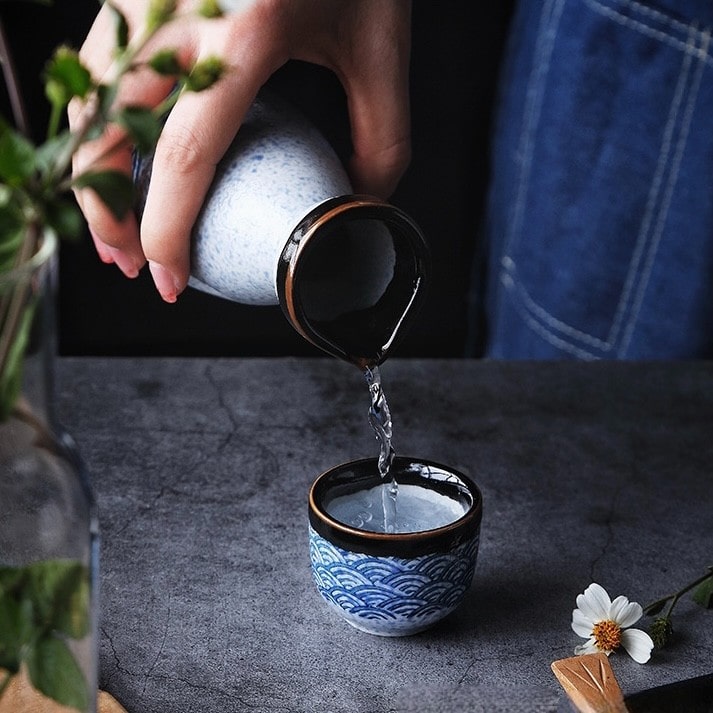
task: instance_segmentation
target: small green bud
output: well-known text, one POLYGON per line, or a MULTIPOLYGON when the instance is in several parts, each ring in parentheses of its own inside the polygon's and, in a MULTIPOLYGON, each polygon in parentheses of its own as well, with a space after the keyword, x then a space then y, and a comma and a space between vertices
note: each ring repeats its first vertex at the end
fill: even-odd
POLYGON ((66 104, 75 96, 85 98, 92 87, 91 75, 81 62, 78 53, 74 50, 65 46, 60 46, 46 66, 45 73, 46 82, 45 89, 48 99, 54 104, 62 106, 66 104))
POLYGON ((651 628, 651 637, 656 648, 663 648, 669 644, 674 632, 670 618, 666 616, 655 618, 651 628))
POLYGON ((221 78, 224 73, 225 69, 224 65, 221 59, 217 57, 209 57, 196 63, 189 74, 185 79, 185 85, 187 90, 197 92, 202 91, 208 88, 221 78))
POLYGON ((163 49, 154 54, 149 61, 148 64, 154 71, 163 76, 179 76, 183 71, 179 61, 177 51, 172 49, 163 49))
POLYGON ((176 13, 177 7, 177 0, 151 0, 146 17, 148 31, 153 32, 170 21, 176 13))
POLYGON ((218 1, 219 0, 202 0, 198 9, 198 14, 209 19, 221 17, 223 16, 223 11, 218 1))

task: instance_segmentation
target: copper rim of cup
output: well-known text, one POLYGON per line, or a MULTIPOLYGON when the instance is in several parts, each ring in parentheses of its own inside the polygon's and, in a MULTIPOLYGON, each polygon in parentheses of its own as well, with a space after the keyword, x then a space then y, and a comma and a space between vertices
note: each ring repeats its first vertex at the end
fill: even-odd
MULTIPOLYGON (((402 533, 371 532, 351 526, 333 518, 326 510, 324 504, 325 497, 336 485, 330 481, 346 473, 360 473, 363 485, 352 490, 356 493, 369 483, 376 485, 380 482, 376 457, 349 461, 328 469, 316 478, 309 491, 309 519, 311 527, 322 537, 333 544, 346 550, 377 556, 390 556, 410 558, 428 554, 447 552, 468 541, 479 532, 482 518, 482 494, 477 485, 467 476, 454 468, 433 461, 397 455, 392 465, 402 478, 407 466, 413 464, 435 469, 454 477, 456 486, 471 499, 470 505, 462 517, 444 526, 434 529, 402 533)), ((452 486, 454 481, 446 481, 452 486)))

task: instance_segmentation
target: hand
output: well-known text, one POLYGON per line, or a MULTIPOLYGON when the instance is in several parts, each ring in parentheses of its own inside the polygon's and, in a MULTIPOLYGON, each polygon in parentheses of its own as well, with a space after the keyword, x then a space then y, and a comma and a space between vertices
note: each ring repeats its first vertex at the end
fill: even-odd
MULTIPOLYGON (((236 10, 217 19, 184 16, 161 28, 145 50, 147 58, 160 48, 178 48, 186 67, 205 56, 219 56, 230 69, 214 86, 200 93, 183 93, 167 119, 156 148, 150 185, 140 229, 132 215, 119 224, 89 189, 77 191, 77 198, 102 261, 116 264, 128 277, 135 277, 147 260, 158 291, 166 302, 174 302, 188 282, 190 233, 221 156, 227 150, 258 91, 271 74, 291 58, 325 66, 337 74, 347 94, 354 151, 349 170, 355 191, 388 198, 410 161, 410 134, 408 80, 410 41, 410 0, 233 0, 236 10)), ((79 53, 97 81, 111 71, 114 24, 107 7, 101 9, 79 53)), ((123 77, 117 100, 123 104, 158 105, 171 90, 173 82, 142 68, 123 77)), ((122 135, 118 127, 110 126, 102 137, 85 145, 74 159, 75 174, 90 164, 122 135)), ((145 16, 149 0, 113 0, 128 20, 131 34, 137 31, 145 16)), ((127 146, 100 159, 100 166, 131 173, 131 147, 127 146)), ((81 122, 82 107, 74 103, 69 110, 70 127, 81 122)))

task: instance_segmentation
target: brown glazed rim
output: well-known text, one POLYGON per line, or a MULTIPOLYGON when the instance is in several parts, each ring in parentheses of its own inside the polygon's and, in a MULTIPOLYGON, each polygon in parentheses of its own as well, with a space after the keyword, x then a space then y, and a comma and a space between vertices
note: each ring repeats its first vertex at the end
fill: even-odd
MULTIPOLYGON (((428 262, 429 248, 419 227, 406 213, 385 201, 369 195, 348 194, 328 199, 315 207, 303 218, 293 231, 281 254, 277 269, 276 286, 279 303, 289 322, 301 336, 311 343, 336 357, 352 361, 354 356, 339 352, 338 346, 327 342, 312 329, 302 313, 298 284, 295 280, 299 267, 299 259, 309 247, 316 234, 337 217, 352 211, 359 213, 364 217, 378 217, 386 222, 399 225, 408 235, 420 262, 420 270, 423 275, 422 283, 404 318, 406 323, 416 315, 425 298, 425 286, 428 276, 428 262)), ((401 334, 408 331, 402 327, 401 334)), ((363 368, 367 364, 357 364, 363 368)))
POLYGON ((352 527, 335 519, 327 513, 322 504, 323 497, 329 490, 328 482, 343 471, 369 467, 374 473, 378 473, 377 458, 367 458, 345 462, 329 469, 316 478, 310 489, 308 505, 310 525, 318 534, 333 544, 346 550, 377 556, 392 556, 408 558, 439 552, 447 552, 468 540, 479 531, 482 518, 482 495, 480 489, 470 478, 454 468, 425 459, 402 456, 397 456, 392 464, 400 470, 409 463, 432 467, 455 476, 472 497, 472 505, 461 518, 440 528, 409 533, 384 533, 372 532, 352 527))

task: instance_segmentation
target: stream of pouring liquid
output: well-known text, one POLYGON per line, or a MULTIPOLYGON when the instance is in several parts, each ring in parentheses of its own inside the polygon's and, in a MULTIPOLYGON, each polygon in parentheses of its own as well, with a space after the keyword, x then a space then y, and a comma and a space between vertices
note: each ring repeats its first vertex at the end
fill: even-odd
POLYGON ((394 524, 396 520, 396 505, 398 490, 398 485, 394 477, 390 473, 391 465, 395 455, 395 451, 392 445, 392 421, 390 411, 383 391, 378 365, 364 368, 365 376, 370 393, 371 401, 368 417, 380 446, 378 465, 379 472, 384 483, 390 477, 389 485, 382 490, 382 501, 385 532, 394 532, 394 524))

